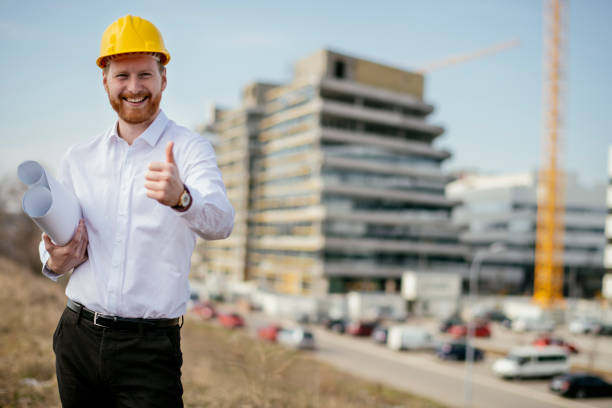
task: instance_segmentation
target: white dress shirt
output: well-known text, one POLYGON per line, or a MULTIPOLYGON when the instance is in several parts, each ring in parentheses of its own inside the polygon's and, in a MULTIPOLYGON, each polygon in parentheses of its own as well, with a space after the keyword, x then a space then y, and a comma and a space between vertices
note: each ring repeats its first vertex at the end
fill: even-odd
MULTIPOLYGON (((155 318, 175 318, 185 313, 190 291, 188 277, 197 234, 205 239, 214 240, 228 237, 233 227, 234 211, 228 199, 212 146, 203 137, 170 121, 161 110, 153 123, 130 145, 117 134, 117 123, 109 131, 89 142, 75 145, 67 151, 60 165, 60 181, 74 192, 80 202, 88 236, 88 260, 74 269, 66 289, 66 296, 99 313, 124 317, 155 318), (190 191, 193 203, 187 211, 180 213, 146 196, 145 177, 150 161, 166 161, 165 148, 168 141, 174 141, 173 151, 181 179, 190 191)), ((41 260, 45 266, 49 256, 41 240, 40 248, 41 260)), ((55 281, 60 276, 43 267, 43 273, 55 281)))

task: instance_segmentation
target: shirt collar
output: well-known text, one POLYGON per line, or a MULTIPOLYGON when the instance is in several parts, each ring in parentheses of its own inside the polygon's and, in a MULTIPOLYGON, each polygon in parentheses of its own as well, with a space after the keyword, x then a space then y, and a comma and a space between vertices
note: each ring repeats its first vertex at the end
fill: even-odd
MULTIPOLYGON (((155 119, 149 126, 136 140, 142 139, 146 142, 153 147, 157 144, 169 120, 161 108, 159 113, 155 119)), ((110 132, 109 137, 111 139, 119 139, 120 137, 118 134, 118 121, 116 121, 113 127, 110 132)))

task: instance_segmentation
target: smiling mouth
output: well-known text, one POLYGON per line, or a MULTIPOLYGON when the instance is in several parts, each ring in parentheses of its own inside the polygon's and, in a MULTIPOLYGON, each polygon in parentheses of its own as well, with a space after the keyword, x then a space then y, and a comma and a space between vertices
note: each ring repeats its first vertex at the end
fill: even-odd
POLYGON ((148 97, 149 96, 144 96, 140 97, 123 97, 122 99, 128 102, 136 104, 144 102, 148 97))

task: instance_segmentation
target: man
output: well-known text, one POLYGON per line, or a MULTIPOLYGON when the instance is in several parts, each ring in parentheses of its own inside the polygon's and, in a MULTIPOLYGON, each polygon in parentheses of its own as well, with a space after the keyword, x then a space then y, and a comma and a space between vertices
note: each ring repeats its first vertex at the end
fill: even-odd
POLYGON ((45 233, 40 248, 44 274, 53 279, 72 271, 66 290, 68 302, 53 337, 57 377, 63 407, 182 407, 180 332, 179 319, 184 313, 189 295, 188 272, 197 234, 206 239, 225 239, 232 231, 234 212, 228 200, 212 147, 205 139, 168 119, 158 106, 167 82, 165 65, 169 62, 170 56, 156 27, 147 20, 128 15, 111 24, 102 37, 100 57, 96 61, 102 69, 103 84, 111 105, 118 115, 117 123, 102 136, 70 148, 62 160, 60 180, 75 193, 81 205, 83 217, 71 242, 64 246, 56 246, 45 233))

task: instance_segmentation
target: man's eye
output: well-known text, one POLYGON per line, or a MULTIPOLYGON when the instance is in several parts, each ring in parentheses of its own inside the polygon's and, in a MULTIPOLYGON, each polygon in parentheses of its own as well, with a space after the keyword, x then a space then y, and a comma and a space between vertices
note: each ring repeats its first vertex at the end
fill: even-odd
POLYGON ((127 78, 127 74, 117 74, 116 77, 122 79, 127 78))
POLYGON ((140 74, 140 77, 143 78, 147 78, 151 77, 151 74, 149 73, 144 73, 140 74))

